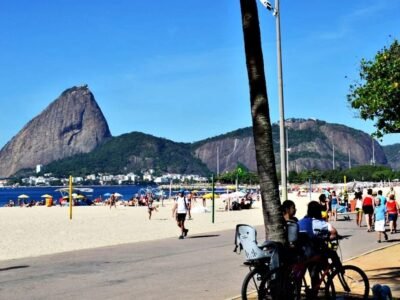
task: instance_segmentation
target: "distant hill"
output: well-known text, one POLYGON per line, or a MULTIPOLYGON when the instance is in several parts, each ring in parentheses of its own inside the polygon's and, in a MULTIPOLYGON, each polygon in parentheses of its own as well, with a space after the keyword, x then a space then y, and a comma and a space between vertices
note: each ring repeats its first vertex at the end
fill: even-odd
MULTIPOLYGON (((336 168, 345 168, 358 165, 369 165, 374 156, 376 164, 387 165, 387 159, 381 146, 366 133, 338 124, 332 124, 319 120, 307 119, 288 119, 286 123, 288 139, 289 157, 288 170, 299 172, 308 169, 316 169, 325 170, 332 169, 334 162, 336 168)), ((196 157, 200 158, 213 172, 217 172, 218 167, 220 173, 234 169, 238 163, 245 165, 252 171, 256 171, 255 149, 251 127, 248 127, 194 143, 193 148, 196 157)), ((272 124, 275 159, 279 167, 280 162, 279 147, 279 124, 272 124)))
MULTIPOLYGON (((29 173, 38 164, 45 165, 44 171, 56 174, 65 174, 82 175, 96 173, 124 174, 152 169, 158 174, 169 172, 174 173, 206 175, 212 173, 231 171, 239 164, 246 166, 251 171, 257 171, 252 128, 247 127, 192 143, 177 143, 173 141, 138 132, 133 132, 112 138, 106 119, 87 86, 68 88, 39 115, 34 118, 10 141, 0 151, 0 177, 6 177, 19 172, 29 173)), ((298 172, 311 169, 328 170, 333 167, 346 169, 351 166, 368 165, 374 160, 377 165, 389 165, 399 170, 399 144, 382 147, 366 133, 340 124, 331 124, 321 120, 307 119, 287 119, 286 123, 289 153, 289 170, 298 172)), ((278 171, 280 162, 279 147, 279 124, 272 124, 273 147, 278 171)))
POLYGON ((392 169, 399 170, 400 170, 400 143, 398 143, 393 145, 383 146, 383 148, 384 152, 392 169))
POLYGON ((154 169, 157 174, 168 173, 194 174, 207 175, 209 171, 205 164, 191 154, 191 145, 184 143, 178 143, 165 139, 138 132, 132 132, 111 139, 91 152, 86 154, 81 154, 50 163, 45 168, 46 172, 50 172, 56 174, 76 174, 83 175, 91 173, 96 173, 125 174, 129 172, 139 172, 154 169))

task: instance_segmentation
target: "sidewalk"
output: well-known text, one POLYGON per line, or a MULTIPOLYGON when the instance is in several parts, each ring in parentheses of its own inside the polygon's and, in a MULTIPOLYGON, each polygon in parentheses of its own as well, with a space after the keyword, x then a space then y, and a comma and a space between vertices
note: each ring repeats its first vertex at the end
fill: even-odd
MULTIPOLYGON (((370 287, 374 286, 376 284, 387 285, 391 288, 393 299, 400 299, 400 242, 393 245, 386 245, 383 247, 348 260, 343 264, 352 264, 357 266, 364 270, 369 279, 370 287)), ((372 297, 372 291, 370 295, 372 297)))

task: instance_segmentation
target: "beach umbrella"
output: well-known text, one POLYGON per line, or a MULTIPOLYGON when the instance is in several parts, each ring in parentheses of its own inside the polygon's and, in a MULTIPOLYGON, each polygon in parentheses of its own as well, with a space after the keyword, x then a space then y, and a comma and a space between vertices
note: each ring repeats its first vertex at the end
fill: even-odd
POLYGON ((122 197, 123 195, 119 193, 114 193, 114 196, 118 197, 122 197))
POLYGON ((111 193, 110 193, 106 192, 108 193, 102 194, 107 197, 111 196, 111 193))
POLYGON ((25 199, 29 198, 29 196, 25 194, 22 194, 17 197, 20 199, 25 199))
MULTIPOLYGON (((202 197, 206 199, 212 199, 212 193, 209 193, 202 196, 202 197)), ((218 194, 214 194, 214 198, 219 198, 219 195, 218 194)))
POLYGON ((83 199, 86 197, 83 195, 77 195, 76 198, 79 199, 83 199))
POLYGON ((40 197, 45 198, 52 198, 54 197, 48 194, 45 194, 40 197))

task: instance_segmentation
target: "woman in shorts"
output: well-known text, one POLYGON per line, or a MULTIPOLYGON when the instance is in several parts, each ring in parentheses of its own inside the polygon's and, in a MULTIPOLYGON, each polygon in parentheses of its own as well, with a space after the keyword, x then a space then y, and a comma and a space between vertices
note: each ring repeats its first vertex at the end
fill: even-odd
POLYGON ((388 215, 388 219, 390 228, 391 235, 392 234, 396 233, 397 221, 398 214, 399 212, 399 207, 397 203, 393 194, 388 196, 390 197, 386 203, 386 206, 388 215))
POLYGON ((367 195, 363 198, 362 207, 363 212, 365 216, 365 218, 367 225, 367 231, 370 232, 372 231, 372 216, 374 213, 374 205, 373 207, 374 200, 372 194, 372 189, 368 189, 367 191, 367 195))
POLYGON ((356 223, 360 228, 362 225, 362 213, 363 215, 362 206, 362 193, 359 186, 354 194, 354 199, 356 202, 355 206, 356 216, 356 223))
POLYGON ((336 196, 336 192, 332 190, 330 203, 331 211, 331 216, 334 221, 337 221, 337 210, 339 203, 338 197, 336 196))

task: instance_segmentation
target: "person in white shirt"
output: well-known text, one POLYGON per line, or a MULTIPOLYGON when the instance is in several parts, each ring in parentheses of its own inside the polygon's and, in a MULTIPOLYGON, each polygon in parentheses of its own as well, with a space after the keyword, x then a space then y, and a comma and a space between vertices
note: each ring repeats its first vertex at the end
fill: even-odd
POLYGON ((179 194, 178 198, 177 198, 173 207, 172 213, 172 217, 176 217, 177 224, 181 229, 181 234, 178 239, 184 239, 184 237, 186 237, 189 230, 185 228, 185 222, 186 216, 188 212, 189 203, 188 202, 184 195, 184 191, 180 191, 179 194))

